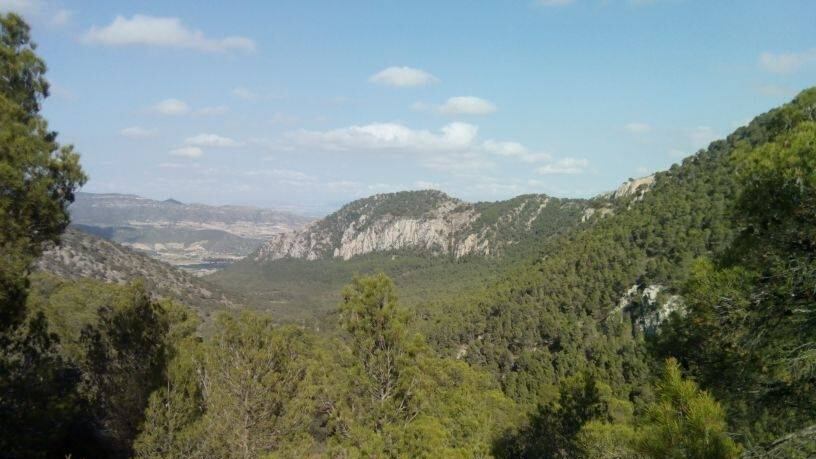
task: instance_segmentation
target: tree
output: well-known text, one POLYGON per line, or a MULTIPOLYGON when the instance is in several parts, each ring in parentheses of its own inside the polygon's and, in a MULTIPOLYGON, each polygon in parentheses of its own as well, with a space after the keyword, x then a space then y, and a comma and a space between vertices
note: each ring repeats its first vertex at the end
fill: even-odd
POLYGON ((48 94, 48 85, 44 77, 45 64, 34 52, 36 47, 30 40, 28 25, 17 14, 0 15, 0 225, 3 229, 0 236, 0 334, 19 323, 23 316, 27 274, 31 261, 41 253, 43 243, 49 241, 56 242, 69 221, 67 208, 74 198, 74 191, 85 182, 86 178, 79 165, 79 157, 70 146, 60 146, 56 140, 57 134, 49 130, 46 122, 39 114, 40 103, 48 94))
POLYGON ((639 427, 635 441, 635 449, 646 457, 666 459, 730 459, 738 457, 741 448, 728 436, 724 412, 721 406, 706 392, 700 390, 694 382, 682 378, 679 365, 675 359, 667 359, 662 379, 657 385, 657 399, 647 407, 644 421, 639 427))
POLYGON ((25 324, 28 277, 31 263, 41 253, 44 242, 56 242, 69 221, 67 208, 74 198, 74 191, 85 182, 86 178, 79 165, 79 158, 71 146, 60 146, 56 140, 57 134, 49 130, 46 121, 39 115, 40 103, 48 94, 48 85, 44 77, 45 64, 35 53, 35 45, 31 42, 28 25, 16 14, 0 15, 0 229, 0 361, 0 426, 0 451, 11 457, 36 457, 48 454, 69 418, 71 394, 76 383, 75 374, 64 366, 56 351, 57 337, 50 333, 43 314, 36 314, 25 324), (54 403, 57 396, 62 403, 54 403))
POLYGON ((404 327, 404 312, 399 309, 393 283, 390 278, 382 274, 372 276, 355 278, 350 285, 343 290, 343 303, 341 307, 341 319, 343 327, 351 336, 352 352, 359 360, 370 383, 370 397, 375 406, 384 411, 377 413, 379 429, 387 420, 386 416, 410 416, 410 401, 415 383, 411 375, 409 362, 413 360, 422 349, 422 343, 409 340, 404 327))
POLYGON ((143 414, 152 391, 162 385, 168 352, 171 323, 168 319, 167 307, 152 300, 140 284, 128 287, 123 303, 103 306, 97 313, 97 323, 85 326, 79 340, 84 349, 84 354, 79 364, 82 374, 80 392, 91 408, 91 413, 101 428, 101 436, 110 446, 110 456, 130 457, 132 443, 142 426, 143 414))

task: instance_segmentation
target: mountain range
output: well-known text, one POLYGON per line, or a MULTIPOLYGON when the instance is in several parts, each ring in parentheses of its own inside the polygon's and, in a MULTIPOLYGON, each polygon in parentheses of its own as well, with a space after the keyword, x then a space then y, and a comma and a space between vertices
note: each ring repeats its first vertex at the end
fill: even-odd
POLYGON ((200 204, 186 204, 173 199, 158 201, 134 195, 116 194, 77 193, 76 200, 70 207, 73 226, 83 231, 111 240, 148 254, 158 259, 201 275, 211 272, 251 253, 266 240, 276 234, 299 228, 312 219, 294 213, 243 206, 212 206, 200 204))

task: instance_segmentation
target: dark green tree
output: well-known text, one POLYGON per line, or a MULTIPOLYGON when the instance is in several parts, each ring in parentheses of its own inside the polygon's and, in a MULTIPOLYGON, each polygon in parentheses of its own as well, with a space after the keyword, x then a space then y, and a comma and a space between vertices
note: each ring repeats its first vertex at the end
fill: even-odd
POLYGON ((58 241, 69 220, 67 208, 74 198, 74 192, 86 179, 79 165, 79 158, 71 146, 60 146, 56 140, 57 134, 49 130, 46 122, 39 114, 41 101, 48 95, 48 85, 44 77, 46 65, 35 53, 35 45, 31 42, 28 25, 16 14, 0 15, 0 229, 0 361, 0 426, 0 451, 11 457, 36 457, 46 455, 64 429, 70 407, 70 394, 76 382, 75 374, 65 367, 55 348, 56 336, 51 334, 42 315, 36 315, 26 320, 26 299, 30 264, 42 251, 44 243, 58 241))

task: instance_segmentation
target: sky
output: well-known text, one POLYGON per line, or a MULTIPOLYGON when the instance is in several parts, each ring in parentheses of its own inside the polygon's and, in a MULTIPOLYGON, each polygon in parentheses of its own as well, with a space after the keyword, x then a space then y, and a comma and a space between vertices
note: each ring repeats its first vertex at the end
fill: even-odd
POLYGON ((63 143, 74 144, 90 177, 83 191, 132 193, 152 198, 211 204, 238 204, 287 209, 313 215, 328 213, 351 200, 382 192, 434 188, 468 201, 494 201, 532 192, 561 197, 588 197, 616 188, 622 181, 664 169, 816 83, 816 1, 614 0, 279 1, 268 2, 0 0, 0 11, 18 11, 30 22, 39 53, 47 61, 52 89, 42 112, 63 143))

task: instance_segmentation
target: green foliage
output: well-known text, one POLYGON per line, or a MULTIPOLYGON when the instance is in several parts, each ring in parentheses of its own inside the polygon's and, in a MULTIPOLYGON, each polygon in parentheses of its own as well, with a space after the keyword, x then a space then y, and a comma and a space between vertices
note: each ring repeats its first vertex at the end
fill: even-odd
POLYGON ((722 459, 738 457, 740 449, 728 435, 724 409, 706 392, 700 391, 695 383, 682 378, 679 366, 675 360, 669 359, 666 363, 663 377, 657 385, 657 400, 646 408, 645 420, 639 427, 638 437, 635 443, 636 449, 647 457, 654 458, 722 459))
POLYGON ((43 314, 28 315, 25 307, 30 263, 41 253, 43 242, 57 241, 68 222, 67 207, 73 199, 74 190, 84 182, 85 178, 72 147, 58 145, 55 132, 49 131, 46 121, 39 115, 40 103, 48 94, 48 85, 44 77, 45 63, 34 53, 35 45, 30 41, 29 26, 16 14, 0 15, 0 229, 0 362, 0 451, 12 457, 41 457, 53 452, 52 445, 59 441, 74 410, 71 394, 77 375, 65 367, 56 350, 57 336, 50 333, 43 314))
MULTIPOLYGON (((743 148, 735 157, 743 188, 735 205, 737 220, 743 227, 733 245, 712 260, 703 260, 698 263, 684 289, 689 308, 685 317, 676 317, 654 345, 660 355, 674 355, 716 395, 725 401, 731 422, 748 444, 757 447, 772 442, 779 436, 815 421, 816 403, 813 394, 816 371, 816 299, 812 285, 816 284, 816 235, 812 232, 816 221, 816 125, 809 120, 795 125, 787 125, 788 130, 769 143, 757 148, 743 148)), ((814 106, 816 95, 806 93, 800 96, 805 108, 814 106)))

